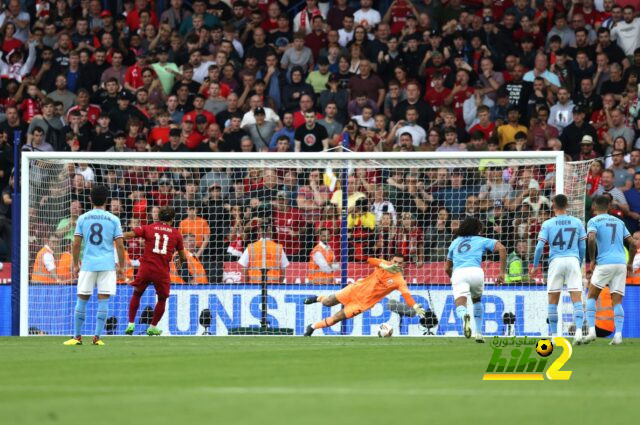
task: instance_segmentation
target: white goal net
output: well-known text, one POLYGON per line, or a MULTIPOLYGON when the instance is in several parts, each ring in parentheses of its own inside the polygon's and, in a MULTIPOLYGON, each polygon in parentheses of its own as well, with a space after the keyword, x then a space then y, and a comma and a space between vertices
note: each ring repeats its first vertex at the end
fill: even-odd
MULTIPOLYGON (((169 205, 177 211, 175 225, 182 232, 190 259, 186 267, 171 269, 171 294, 160 327, 166 335, 303 334, 305 326, 339 309, 302 303, 308 295, 328 295, 373 271, 366 261, 368 257, 387 258, 396 251, 406 255, 405 278, 415 299, 431 311, 426 321, 404 315, 401 296, 396 292, 355 318, 315 333, 319 335, 375 335, 382 322, 395 327, 395 335, 461 335, 463 325, 455 316, 454 300, 444 266, 448 247, 461 220, 468 215, 478 216, 485 225, 484 235, 500 240, 507 248, 509 256, 507 283, 499 287, 493 284, 498 271, 497 258, 487 257, 484 265, 486 273, 484 335, 547 335, 547 297, 544 282, 530 277, 528 269, 540 224, 550 215, 550 198, 559 190, 569 194, 573 213, 584 220, 587 163, 565 163, 561 152, 459 153, 423 153, 368 154, 345 153, 297 154, 226 154, 222 155, 146 154, 103 156, 25 153, 22 167, 21 334, 71 335, 76 291, 71 275, 71 243, 77 217, 90 209, 89 190, 95 183, 109 186, 111 197, 106 208, 120 218, 124 231, 157 220, 158 207, 169 205), (272 240, 282 246, 290 264, 282 270, 272 266, 280 261, 252 259, 246 270, 237 262, 244 251, 253 249, 263 228, 272 230, 272 240), (55 274, 41 260, 47 249, 54 253, 55 274)), ((105 334, 122 335, 127 324, 127 313, 132 287, 121 281, 111 301, 105 334)), ((144 295, 136 318, 137 332, 143 333, 150 320, 156 294, 151 285, 144 295)), ((126 242, 128 279, 133 279, 143 248, 140 238, 126 242)), ((560 330, 569 332, 571 304, 565 301, 560 330)), ((94 296, 88 305, 86 329, 94 327, 96 302, 94 296)))

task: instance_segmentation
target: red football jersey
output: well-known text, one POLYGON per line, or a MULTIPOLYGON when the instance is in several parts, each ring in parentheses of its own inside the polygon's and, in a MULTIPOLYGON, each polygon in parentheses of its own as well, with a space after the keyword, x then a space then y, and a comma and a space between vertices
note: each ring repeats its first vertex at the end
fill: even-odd
POLYGON ((473 87, 467 87, 465 90, 459 91, 453 96, 453 105, 454 113, 456 114, 457 122, 458 127, 464 127, 463 108, 463 103, 470 97, 474 94, 475 90, 473 87))
POLYGON ((73 111, 77 111, 86 110, 87 112, 87 119, 91 124, 95 126, 97 120, 101 113, 101 109, 98 105, 90 104, 84 108, 77 105, 73 106, 67 111, 66 116, 67 122, 70 121, 70 116, 73 111))
POLYGON ((284 250, 288 254, 297 254, 301 247, 301 240, 299 233, 302 231, 305 224, 305 220, 301 211, 296 208, 291 208, 288 212, 280 211, 275 211, 273 218, 275 241, 283 245, 284 250), (292 231, 295 235, 291 235, 292 231))
POLYGON ((418 254, 418 250, 419 246, 423 244, 423 234, 421 228, 415 227, 408 232, 398 229, 395 236, 395 250, 400 251, 403 255, 408 256, 413 256, 418 254))
POLYGON ((397 0, 391 8, 391 33, 396 34, 400 33, 406 22, 409 16, 413 15, 412 11, 408 4, 407 0, 397 0))
POLYGON ((133 229, 136 236, 145 238, 145 245, 144 252, 140 260, 142 266, 153 268, 158 274, 169 273, 169 264, 173 256, 175 251, 183 250, 183 239, 181 233, 173 227, 159 222, 154 223, 133 229))
POLYGON ((436 91, 433 87, 429 87, 426 92, 424 98, 432 107, 437 114, 440 107, 444 105, 446 98, 451 94, 451 90, 445 87, 443 89, 441 92, 436 91))
POLYGON ((484 135, 484 139, 488 141, 491 135, 495 128, 495 122, 490 122, 488 126, 487 127, 483 127, 480 123, 478 123, 471 127, 469 131, 469 135, 476 131, 481 131, 484 135))

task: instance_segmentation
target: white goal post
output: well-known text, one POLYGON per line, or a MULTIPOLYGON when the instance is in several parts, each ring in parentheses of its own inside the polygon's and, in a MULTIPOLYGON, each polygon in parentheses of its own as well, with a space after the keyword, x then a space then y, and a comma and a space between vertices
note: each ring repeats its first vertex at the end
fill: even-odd
MULTIPOLYGON (((300 304, 301 294, 334 292, 347 284, 347 280, 365 277, 370 268, 358 256, 379 254, 377 242, 380 217, 393 210, 393 245, 409 253, 412 279, 407 281, 420 300, 435 312, 441 324, 428 328, 413 318, 405 318, 387 310, 388 300, 374 307, 369 315, 353 319, 355 324, 327 328, 326 335, 375 335, 371 327, 385 321, 401 329, 395 335, 421 335, 431 331, 439 335, 457 335, 455 318, 448 317, 446 303, 451 291, 443 282, 432 280, 430 273, 440 272, 441 257, 435 257, 451 236, 448 226, 438 230, 442 220, 451 225, 470 210, 465 198, 455 214, 446 209, 456 191, 449 188, 449 175, 461 176, 462 191, 482 205, 478 211, 484 219, 493 220, 497 208, 504 208, 524 229, 537 206, 522 212, 519 205, 502 205, 502 199, 522 203, 525 197, 508 190, 507 185, 519 185, 518 176, 526 176, 525 186, 529 189, 529 179, 538 181, 541 196, 567 192, 577 215, 583 220, 586 167, 566 164, 562 151, 526 152, 412 152, 228 153, 105 153, 23 152, 21 165, 20 334, 69 334, 74 299, 73 282, 32 282, 35 253, 53 237, 60 245, 60 254, 68 248, 63 220, 67 217, 78 190, 77 184, 101 182, 112 171, 122 189, 117 196, 124 209, 139 205, 136 196, 144 198, 144 216, 151 220, 154 202, 175 202, 189 191, 188 185, 215 191, 215 177, 207 187, 203 180, 219 171, 230 180, 218 182, 235 197, 243 185, 247 191, 242 202, 222 199, 224 217, 242 212, 237 246, 231 238, 232 217, 226 219, 222 251, 207 248, 199 258, 208 273, 208 264, 219 262, 225 281, 204 278, 207 283, 198 285, 193 270, 183 271, 181 283, 172 286, 173 301, 169 300, 165 317, 160 324, 167 334, 202 334, 204 330, 219 335, 253 333, 246 330, 255 328, 269 334, 278 327, 286 330, 282 334, 299 334, 306 322, 317 320, 329 310, 300 304), (265 285, 270 293, 261 295, 259 287, 248 285, 236 265, 235 249, 246 249, 253 234, 248 222, 255 219, 270 223, 279 212, 276 199, 286 196, 287 208, 296 209, 306 228, 290 232, 297 240, 284 242, 301 246, 293 257, 295 280, 265 285), (318 235, 325 205, 336 210, 341 228, 332 228, 337 259, 330 285, 314 285, 306 280, 310 249, 316 244, 318 235), (302 189, 314 169, 320 174, 324 202, 304 210, 302 189), (366 214, 376 217, 360 254, 353 240, 356 226, 365 226, 366 214), (500 187, 510 193, 498 200, 487 177, 491 169, 503 178, 500 187), (129 178, 136 170, 152 174, 153 184, 129 178), (348 197, 335 197, 339 188, 350 185, 351 177, 359 186, 347 189, 348 197), (169 195, 156 194, 166 178, 171 186, 169 195), (203 305, 210 312, 212 324, 202 325, 203 305), (267 173, 278 181, 272 192, 267 190, 267 173), (391 207, 380 210, 376 189, 391 207), (446 184, 436 182, 438 171, 447 177, 446 184), (403 233, 401 220, 414 220, 403 233), (418 180, 420 194, 414 194, 413 178, 418 180), (225 259, 212 258, 217 252, 224 252, 225 259), (411 235, 411 226, 420 229, 419 235, 411 235), (79 183, 70 179, 79 174, 84 176, 79 183), (287 179, 293 179, 295 188, 290 191, 287 179), (254 187, 254 178, 261 178, 259 186, 254 187), (570 178, 571 188, 564 188, 570 178)), ((540 282, 520 287, 523 281, 517 281, 504 299, 492 293, 495 304, 535 318, 529 322, 520 317, 520 327, 508 331, 535 334, 542 331, 546 311, 534 312, 537 304, 507 307, 522 300, 523 294, 543 293, 540 282)), ((126 321, 125 298, 112 299, 109 316, 114 315, 112 334, 121 334, 126 321)), ((211 223, 217 218, 207 216, 213 198, 199 192, 197 212, 211 223)), ((498 316, 490 318, 485 334, 507 332, 498 316)), ((141 218, 125 210, 122 222, 123 228, 140 223, 141 218)), ((124 297, 129 285, 118 285, 124 297)), ((153 290, 150 286, 147 301, 152 302, 153 290)), ((519 239, 510 234, 510 247, 519 239)), ((389 295, 389 299, 399 300, 398 293, 389 295)), ((195 234, 194 251, 200 245, 195 234)), ((92 312, 90 305, 87 317, 89 323, 92 312)), ((186 202, 185 211, 194 205, 186 202)))

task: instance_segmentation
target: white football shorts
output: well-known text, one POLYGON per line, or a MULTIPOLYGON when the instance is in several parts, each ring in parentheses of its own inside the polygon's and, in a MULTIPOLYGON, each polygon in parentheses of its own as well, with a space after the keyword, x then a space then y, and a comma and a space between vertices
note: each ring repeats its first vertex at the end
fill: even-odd
POLYGON ((116 294, 116 270, 108 271, 81 271, 79 273, 77 293, 81 295, 92 295, 94 288, 98 287, 98 294, 103 294, 112 296, 116 294))
POLYGON ((462 267, 454 270, 451 279, 452 286, 454 297, 454 299, 464 296, 471 295, 472 298, 477 298, 482 295, 484 287, 484 271, 479 267, 462 267))
POLYGON ((553 259, 550 264, 548 269, 547 290, 549 292, 561 292, 565 284, 567 289, 569 292, 581 292, 583 288, 582 277, 579 260, 574 257, 559 257, 553 259))
POLYGON ((627 272, 627 268, 626 264, 606 264, 604 265, 596 265, 596 266, 591 279, 591 283, 598 288, 601 289, 608 285, 610 290, 610 292, 619 294, 623 296, 625 295, 625 291, 627 272))

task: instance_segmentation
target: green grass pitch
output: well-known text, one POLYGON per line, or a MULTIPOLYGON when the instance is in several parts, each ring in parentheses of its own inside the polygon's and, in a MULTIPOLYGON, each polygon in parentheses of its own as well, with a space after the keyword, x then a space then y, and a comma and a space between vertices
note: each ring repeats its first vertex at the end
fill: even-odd
POLYGON ((481 379, 492 352, 489 345, 456 338, 379 338, 207 337, 191 338, 105 337, 106 346, 63 347, 61 337, 32 337, 28 338, 0 338, 0 423, 10 425, 30 424, 101 425, 156 424, 310 425, 349 424, 507 424, 573 423, 578 424, 637 423, 639 418, 640 370, 640 340, 626 340, 623 346, 609 347, 606 340, 574 348, 572 357, 563 369, 573 371, 570 381, 506 382, 485 382, 481 379))

